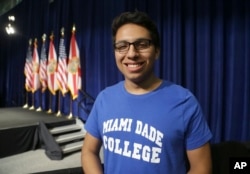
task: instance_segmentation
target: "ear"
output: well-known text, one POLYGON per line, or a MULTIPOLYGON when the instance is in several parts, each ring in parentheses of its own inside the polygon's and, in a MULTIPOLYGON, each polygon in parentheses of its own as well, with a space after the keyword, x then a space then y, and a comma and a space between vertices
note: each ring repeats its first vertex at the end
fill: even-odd
POLYGON ((155 48, 155 60, 157 60, 159 58, 160 54, 160 49, 159 48, 155 48))

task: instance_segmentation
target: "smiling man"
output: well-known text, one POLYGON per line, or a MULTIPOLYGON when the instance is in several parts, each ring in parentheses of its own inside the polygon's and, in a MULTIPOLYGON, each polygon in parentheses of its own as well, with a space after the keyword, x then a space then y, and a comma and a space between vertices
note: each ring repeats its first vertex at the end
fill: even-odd
POLYGON ((97 98, 85 126, 87 132, 82 149, 82 163, 83 169, 86 174, 99 174, 103 173, 110 174, 167 174, 182 174, 186 173, 195 174, 207 174, 211 173, 211 160, 209 140, 212 136, 202 112, 199 104, 196 99, 190 91, 169 81, 163 80, 156 76, 154 72, 154 64, 160 53, 160 43, 159 34, 156 26, 148 16, 144 13, 136 11, 123 13, 114 19, 112 26, 113 42, 117 67, 124 76, 125 80, 107 88, 100 93, 97 98), (104 170, 103 170, 99 156, 100 149, 103 144, 104 155, 104 170))

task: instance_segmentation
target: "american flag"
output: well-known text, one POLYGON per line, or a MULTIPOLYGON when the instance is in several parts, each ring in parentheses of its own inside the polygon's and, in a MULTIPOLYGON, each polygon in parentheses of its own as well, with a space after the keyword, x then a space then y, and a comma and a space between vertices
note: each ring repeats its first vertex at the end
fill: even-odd
POLYGON ((47 88, 47 59, 46 52, 45 43, 45 39, 43 39, 43 42, 41 50, 41 56, 40 61, 39 74, 40 80, 42 87, 42 92, 44 92, 47 88))
POLYGON ((31 48, 32 50, 31 45, 31 39, 29 42, 29 46, 27 52, 25 65, 24 69, 24 73, 26 78, 25 79, 25 87, 26 91, 31 91, 32 87, 32 79, 31 81, 32 75, 32 53, 31 48))
POLYGON ((39 73, 39 57, 37 49, 37 39, 35 39, 34 44, 33 51, 32 64, 33 68, 32 81, 32 91, 33 93, 40 88, 39 73))
POLYGON ((58 86, 56 80, 57 63, 57 55, 55 49, 53 40, 53 36, 51 36, 50 39, 49 51, 48 60, 47 71, 48 83, 48 87, 50 91, 53 95, 56 95, 56 91, 58 90, 58 86))
POLYGON ((81 74, 80 59, 80 55, 79 50, 75 37, 75 31, 73 27, 73 29, 70 44, 69 58, 68 69, 68 86, 71 93, 72 97, 73 100, 77 98, 78 96, 78 90, 81 89, 81 74))
POLYGON ((57 74, 57 81, 60 89, 63 95, 68 92, 67 83, 67 57, 65 49, 64 39, 62 35, 62 38, 60 40, 59 49, 59 53, 57 74))

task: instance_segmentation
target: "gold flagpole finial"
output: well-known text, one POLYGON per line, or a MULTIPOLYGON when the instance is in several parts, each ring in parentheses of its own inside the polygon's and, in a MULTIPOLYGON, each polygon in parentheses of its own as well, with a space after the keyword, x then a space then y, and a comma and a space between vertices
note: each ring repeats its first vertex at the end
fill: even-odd
POLYGON ((32 45, 32 39, 29 39, 29 45, 32 45))
POLYGON ((42 36, 42 41, 45 42, 46 38, 46 34, 44 33, 42 36))
POLYGON ((34 41, 34 47, 37 47, 37 38, 35 38, 34 41))
POLYGON ((75 34, 76 28, 74 23, 72 30, 73 34, 74 32, 75 34))
POLYGON ((51 41, 52 40, 54 39, 54 35, 52 30, 50 37, 51 41))
POLYGON ((62 27, 61 30, 61 36, 64 37, 64 27, 62 27))

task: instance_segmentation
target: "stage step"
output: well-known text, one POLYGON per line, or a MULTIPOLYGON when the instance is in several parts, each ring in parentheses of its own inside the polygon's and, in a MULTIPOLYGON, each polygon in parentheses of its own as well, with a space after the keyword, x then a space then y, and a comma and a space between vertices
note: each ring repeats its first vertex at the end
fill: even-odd
POLYGON ((56 142, 59 144, 63 143, 68 142, 79 139, 83 139, 85 135, 85 132, 83 131, 78 131, 80 132, 76 132, 64 134, 59 136, 55 137, 56 142))
POLYGON ((63 159, 63 155, 67 153, 80 151, 83 143, 86 132, 85 127, 84 129, 84 124, 80 119, 76 118, 75 117, 75 122, 74 122, 70 125, 54 127, 44 130, 44 132, 47 132, 45 140, 50 141, 51 142, 46 142, 47 146, 46 155, 51 159, 53 159, 58 160, 63 159))
POLYGON ((57 134, 68 132, 80 130, 82 129, 82 127, 76 124, 72 124, 74 125, 70 125, 57 127, 50 129, 50 133, 54 135, 57 134))
POLYGON ((75 152, 76 151, 81 150, 83 143, 83 141, 79 141, 71 143, 70 143, 63 146, 61 146, 63 153, 66 154, 71 152, 75 152))

